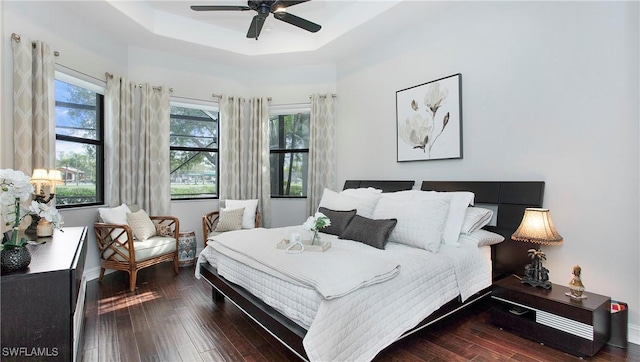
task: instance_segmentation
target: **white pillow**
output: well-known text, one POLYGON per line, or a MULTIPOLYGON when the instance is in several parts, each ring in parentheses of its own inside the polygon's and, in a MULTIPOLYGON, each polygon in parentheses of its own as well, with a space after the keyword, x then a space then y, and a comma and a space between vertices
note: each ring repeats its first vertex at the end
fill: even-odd
POLYGON ((102 221, 106 223, 115 224, 127 224, 127 213, 130 213, 131 211, 127 205, 123 203, 123 204, 117 207, 111 208, 98 208, 99 215, 102 221))
POLYGON ((325 188, 319 206, 338 211, 347 211, 355 209, 357 210, 357 215, 368 218, 371 218, 372 215, 380 194, 374 193, 363 193, 357 196, 350 195, 347 193, 338 193, 327 188, 325 188))
MULTIPOLYGON (((98 210, 100 218, 102 222, 110 224, 115 224, 128 225, 127 218, 127 213, 130 213, 131 211, 127 205, 123 203, 123 204, 117 207, 111 208, 99 208, 98 210)), ((118 238, 119 241, 124 242, 127 240, 126 232, 118 238)), ((120 231, 121 230, 116 230, 111 233, 112 239, 116 238, 120 231)))
POLYGON ((376 195, 377 194, 381 194, 383 190, 372 188, 373 187, 369 187, 365 188, 345 189, 339 193, 358 197, 365 197, 372 194, 376 195))
POLYGON ((156 226, 145 211, 142 209, 134 213, 127 213, 126 215, 128 224, 129 224, 134 234, 135 238, 139 241, 144 241, 151 237, 156 235, 156 226))
POLYGON ((462 234, 470 234, 474 231, 480 229, 488 224, 491 220, 493 216, 493 211, 489 209, 478 207, 467 207, 461 231, 462 234))
POLYGON ((473 205, 474 201, 474 193, 462 191, 458 192, 443 192, 414 190, 407 190, 390 193, 383 193, 380 198, 387 198, 400 201, 419 200, 442 199, 449 201, 449 209, 442 240, 443 244, 454 245, 458 245, 457 241, 463 224, 466 210, 469 205, 473 205))
POLYGON ((378 202, 373 214, 373 219, 384 219, 393 218, 397 219, 397 223, 388 240, 424 249, 428 251, 436 253, 439 249, 441 241, 449 206, 449 202, 443 199, 421 200, 401 201, 388 198, 381 198, 378 202))
POLYGON ((461 234, 459 240, 460 243, 471 243, 477 245, 479 248, 480 246, 493 245, 501 242, 505 239, 502 235, 495 233, 483 229, 479 229, 474 231, 470 234, 461 234))
POLYGON ((255 217, 258 203, 258 199, 252 199, 248 200, 225 200, 225 206, 227 210, 244 208, 244 212, 243 216, 242 227, 244 229, 251 229, 255 228, 255 217))

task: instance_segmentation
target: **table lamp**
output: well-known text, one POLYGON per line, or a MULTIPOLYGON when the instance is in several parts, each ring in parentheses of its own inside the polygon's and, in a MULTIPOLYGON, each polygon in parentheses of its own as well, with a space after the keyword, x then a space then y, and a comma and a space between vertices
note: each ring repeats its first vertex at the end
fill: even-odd
POLYGON ((53 169, 48 171, 44 169, 34 169, 30 181, 34 186, 36 190, 35 195, 35 200, 42 203, 48 203, 54 198, 55 194, 55 186, 59 185, 64 183, 60 171, 53 169), (49 196, 46 195, 44 190, 47 186, 49 189, 49 196))
MULTIPOLYGON (((527 242, 544 245, 558 245, 562 243, 563 239, 558 233, 552 223, 549 210, 540 208, 526 208, 524 214, 522 221, 518 228, 511 236, 512 240, 527 242)), ((534 286, 550 289, 552 285, 548 278, 549 271, 542 266, 542 261, 547 258, 539 246, 537 251, 535 248, 528 251, 533 263, 525 265, 525 273, 521 280, 524 283, 534 286)))

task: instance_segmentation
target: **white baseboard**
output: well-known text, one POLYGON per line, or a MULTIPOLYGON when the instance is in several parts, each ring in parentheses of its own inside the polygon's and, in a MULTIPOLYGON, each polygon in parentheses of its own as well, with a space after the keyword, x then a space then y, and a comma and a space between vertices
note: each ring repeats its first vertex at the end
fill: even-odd
MULTIPOLYGON (((100 266, 89 269, 85 269, 82 276, 86 277, 86 280, 89 281, 96 279, 98 279, 100 274, 100 266)), ((116 271, 107 269, 105 272, 105 276, 106 275, 116 271)))
POLYGON ((628 327, 628 341, 633 344, 640 345, 640 326, 638 325, 631 325, 631 323, 628 327))

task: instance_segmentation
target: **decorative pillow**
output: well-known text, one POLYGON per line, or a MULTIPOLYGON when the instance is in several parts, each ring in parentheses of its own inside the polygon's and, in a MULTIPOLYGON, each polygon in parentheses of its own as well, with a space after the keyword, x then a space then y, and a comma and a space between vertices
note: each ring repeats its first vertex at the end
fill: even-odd
POLYGON ((442 240, 444 244, 453 245, 457 245, 463 222, 466 210, 469 205, 473 205, 475 195, 470 192, 449 192, 421 191, 415 190, 414 196, 414 200, 444 199, 449 201, 449 210, 446 221, 442 240))
POLYGON ((372 193, 355 196, 343 193, 338 193, 327 188, 325 188, 319 206, 321 206, 331 210, 343 211, 347 211, 355 209, 357 210, 357 215, 370 218, 380 195, 372 193))
POLYGON ((162 223, 156 223, 155 225, 156 231, 156 235, 161 236, 166 236, 173 237, 174 235, 172 231, 172 229, 170 225, 160 224, 162 223))
POLYGON ((354 188, 342 190, 340 193, 343 194, 358 197, 368 197, 366 196, 381 194, 383 190, 372 188, 374 187, 369 187, 365 188, 354 188))
POLYGON ((347 239, 361 242, 379 249, 384 249, 390 235, 397 223, 397 219, 386 219, 376 220, 367 218, 357 215, 355 215, 343 233, 339 237, 339 239, 347 239))
POLYGON ((462 234, 470 234, 474 231, 480 229, 488 224, 491 220, 493 215, 493 211, 489 209, 478 207, 467 207, 461 231, 462 234))
POLYGON ((139 210, 138 212, 132 213, 126 213, 127 221, 133 232, 134 236, 137 241, 144 241, 151 237, 156 235, 156 229, 155 225, 148 215, 144 210, 139 210))
MULTIPOLYGON (((98 210, 101 221, 105 223, 111 224, 128 225, 127 218, 127 213, 131 212, 128 206, 124 203, 118 207, 110 208, 99 208, 98 210)), ((126 233, 121 235, 118 240, 124 243, 127 239, 126 233)), ((121 230, 116 230, 111 233, 112 240, 113 238, 114 240, 121 230)))
POLYGON ((218 222, 214 231, 219 232, 238 230, 242 229, 243 225, 243 217, 245 209, 246 208, 230 209, 221 208, 219 217, 218 222))
POLYGON ((242 224, 242 228, 247 229, 251 229, 255 228, 255 217, 258 204, 258 199, 251 199, 249 200, 226 200, 225 205, 226 209, 237 209, 244 208, 244 211, 242 224))
POLYGON ((329 218, 332 224, 320 230, 321 232, 334 235, 340 236, 344 231, 351 221, 356 214, 356 210, 345 211, 341 211, 331 210, 324 207, 319 207, 318 211, 322 213, 329 218))
POLYGON ((505 239, 502 235, 482 229, 474 230, 471 234, 461 234, 459 240, 460 243, 473 243, 479 247, 489 245, 493 245, 501 242, 505 239))
POLYGON ((127 205, 123 203, 123 204, 117 207, 109 208, 99 208, 98 210, 100 218, 103 222, 111 224, 127 224, 127 213, 130 213, 131 211, 127 205))
POLYGON ((443 199, 423 200, 400 201, 387 198, 381 198, 378 202, 372 216, 376 219, 382 219, 395 217, 398 223, 389 236, 389 240, 411 246, 421 248, 434 253, 438 252, 441 242, 446 219, 449 208, 449 202, 443 199))

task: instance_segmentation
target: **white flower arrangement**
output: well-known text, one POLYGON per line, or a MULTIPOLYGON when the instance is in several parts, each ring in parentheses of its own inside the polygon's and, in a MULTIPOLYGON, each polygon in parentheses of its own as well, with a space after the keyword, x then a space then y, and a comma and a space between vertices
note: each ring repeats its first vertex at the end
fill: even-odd
POLYGON ((26 215, 34 214, 44 218, 52 223, 55 228, 61 228, 63 224, 62 217, 55 208, 39 202, 33 201, 29 208, 22 207, 21 202, 27 201, 33 194, 34 188, 30 181, 30 177, 24 174, 23 172, 10 169, 0 169, 0 214, 4 222, 4 226, 10 226, 12 230, 10 239, 0 246, 6 249, 24 246, 27 243, 25 237, 20 241, 17 240, 18 233, 17 228, 26 215))
POLYGON ((32 201, 29 210, 32 215, 36 215, 40 217, 45 219, 52 224, 53 227, 58 229, 63 227, 64 223, 63 219, 56 208, 36 201, 32 201))
POLYGON ((315 233, 320 229, 331 225, 331 221, 327 216, 320 212, 316 212, 314 216, 309 216, 307 220, 303 224, 304 227, 311 231, 315 233))

